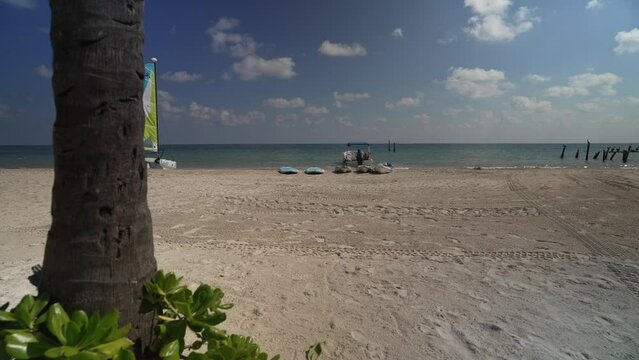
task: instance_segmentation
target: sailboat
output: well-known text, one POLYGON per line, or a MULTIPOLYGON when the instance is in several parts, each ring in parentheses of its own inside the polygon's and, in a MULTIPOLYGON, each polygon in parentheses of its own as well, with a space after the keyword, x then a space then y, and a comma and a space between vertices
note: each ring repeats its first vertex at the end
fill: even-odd
POLYGON ((157 102, 157 96, 156 67, 157 59, 152 57, 152 63, 145 63, 145 76, 143 98, 143 106, 145 115, 144 146, 145 152, 155 153, 155 157, 144 157, 148 168, 176 169, 177 165, 176 161, 164 159, 161 158, 159 139, 159 128, 157 102))

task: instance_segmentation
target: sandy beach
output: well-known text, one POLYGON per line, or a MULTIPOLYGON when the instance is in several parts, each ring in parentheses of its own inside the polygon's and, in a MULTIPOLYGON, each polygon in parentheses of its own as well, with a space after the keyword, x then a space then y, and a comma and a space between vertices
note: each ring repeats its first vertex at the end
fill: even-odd
MULTIPOLYGON (((560 169, 480 170, 439 168, 400 170, 388 175, 338 174, 284 176, 272 170, 150 170, 148 199, 152 214, 158 267, 184 275, 188 284, 208 283, 222 288, 235 307, 229 311, 225 329, 253 336, 269 354, 281 353, 283 359, 302 359, 306 347, 321 340, 330 359, 639 359, 639 170, 560 169)), ((27 281, 32 266, 41 263, 50 219, 52 170, 0 170, 0 303, 17 301, 23 294, 36 291, 27 281)))

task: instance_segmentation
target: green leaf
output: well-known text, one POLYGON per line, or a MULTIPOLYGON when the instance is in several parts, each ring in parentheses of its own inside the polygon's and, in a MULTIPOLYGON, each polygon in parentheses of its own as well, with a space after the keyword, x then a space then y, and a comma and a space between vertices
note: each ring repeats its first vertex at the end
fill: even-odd
POLYGON ((71 321, 77 324, 81 329, 85 329, 89 323, 89 319, 87 315, 84 311, 78 310, 80 311, 74 311, 71 316, 71 321))
POLYGON ((79 349, 76 348, 71 346, 60 346, 58 347, 53 347, 45 351, 44 355, 49 358, 58 358, 63 357, 67 358, 75 355, 79 353, 79 349))
POLYGON ((280 355, 278 355, 280 354, 276 355, 270 360, 279 360, 280 359, 280 355))
POLYGON ((207 355, 200 353, 194 352, 190 352, 186 359, 189 360, 209 360, 209 358, 207 355))
POLYGON ((80 327, 75 322, 71 321, 69 322, 68 322, 65 328, 65 337, 67 341, 67 345, 74 346, 78 345, 78 344, 82 337, 82 331, 80 327))
POLYGON ((226 333, 223 330, 217 329, 213 327, 207 327, 203 330, 202 334, 202 338, 206 341, 222 341, 226 339, 227 337, 226 333))
POLYGON ((21 300, 17 306, 13 309, 13 313, 17 321, 23 326, 27 328, 32 328, 33 324, 34 316, 31 316, 31 311, 35 303, 34 297, 30 295, 25 295, 21 300))
POLYGON ((161 349, 159 353, 159 356, 167 360, 178 360, 179 358, 180 353, 179 348, 179 344, 178 340, 174 340, 164 345, 161 349))
POLYGON ((6 345, 2 337, 0 337, 0 360, 10 360, 12 359, 6 351, 5 348, 6 345))
POLYGON ((17 319, 14 314, 11 313, 6 311, 0 311, 0 322, 17 322, 17 319))
POLYGON ((305 354, 307 360, 316 360, 321 356, 322 352, 322 350, 321 343, 317 343, 309 347, 305 354))
POLYGON ((6 352, 14 359, 26 359, 41 358, 44 354, 51 346, 43 339, 29 332, 18 332, 10 335, 6 336, 4 340, 6 344, 5 347, 6 352))
POLYGON ((107 342, 112 341, 119 338, 124 337, 128 334, 131 328, 131 323, 127 324, 123 327, 118 329, 118 328, 112 330, 108 337, 104 340, 107 342))
POLYGON ((113 341, 90 348, 89 350, 112 357, 116 354, 122 349, 126 349, 130 347, 135 343, 129 339, 124 337, 113 341))
POLYGON ((136 360, 135 354, 132 351, 124 349, 120 349, 120 350, 113 358, 113 360, 136 360))
POLYGON ((81 351, 81 352, 74 356, 70 357, 70 360, 107 360, 108 358, 107 356, 93 352, 89 351, 81 351))
POLYGON ((193 295, 193 310, 195 314, 205 314, 210 307, 215 307, 214 301, 214 296, 213 289, 209 285, 203 284, 196 289, 193 295))
POLYGON ((56 337, 61 344, 66 345, 67 341, 65 336, 64 329, 69 321, 69 318, 67 314, 59 303, 57 303, 52 305, 49 309, 47 313, 47 327, 50 332, 56 337))
POLYGON ((235 357, 235 353, 236 353, 235 349, 231 347, 226 345, 222 345, 218 350, 218 354, 219 353, 225 358, 223 359, 233 360, 235 357))
POLYGON ((48 294, 41 294, 35 301, 32 308, 31 307, 30 315, 32 319, 35 319, 45 308, 49 303, 49 298, 48 294))

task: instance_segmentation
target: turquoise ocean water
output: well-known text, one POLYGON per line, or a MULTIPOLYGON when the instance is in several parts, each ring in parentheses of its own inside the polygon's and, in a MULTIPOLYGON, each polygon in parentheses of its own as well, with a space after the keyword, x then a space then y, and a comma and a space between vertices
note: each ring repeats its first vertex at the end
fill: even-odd
MULTIPOLYGON (((602 162, 603 153, 595 160, 591 159, 595 153, 609 146, 616 148, 627 149, 629 144, 592 144, 590 150, 590 162, 585 162, 586 144, 567 144, 564 160, 560 159, 562 144, 396 144, 396 152, 388 152, 388 144, 371 144, 374 163, 389 162, 398 167, 418 168, 439 167, 513 167, 517 168, 532 167, 573 167, 616 168, 623 166, 621 153, 616 154, 612 161, 602 162), (575 159, 575 152, 580 149, 579 159, 575 159)), ((267 145, 167 145, 163 147, 163 158, 177 160, 179 168, 278 168, 282 166, 291 166, 303 169, 314 165, 329 168, 337 164, 341 159, 341 153, 347 149, 344 144, 269 144, 267 145)), ((0 146, 0 168, 53 168, 52 146, 0 146)), ((639 167, 639 152, 632 152, 629 157, 627 167, 639 167)), ((638 145, 632 144, 633 150, 638 145)))

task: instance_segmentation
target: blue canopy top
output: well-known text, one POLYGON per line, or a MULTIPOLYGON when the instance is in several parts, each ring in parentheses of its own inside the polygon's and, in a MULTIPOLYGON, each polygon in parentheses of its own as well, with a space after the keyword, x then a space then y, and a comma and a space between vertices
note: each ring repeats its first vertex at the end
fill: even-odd
POLYGON ((349 142, 348 141, 347 146, 358 145, 369 146, 369 143, 367 142, 349 142))

